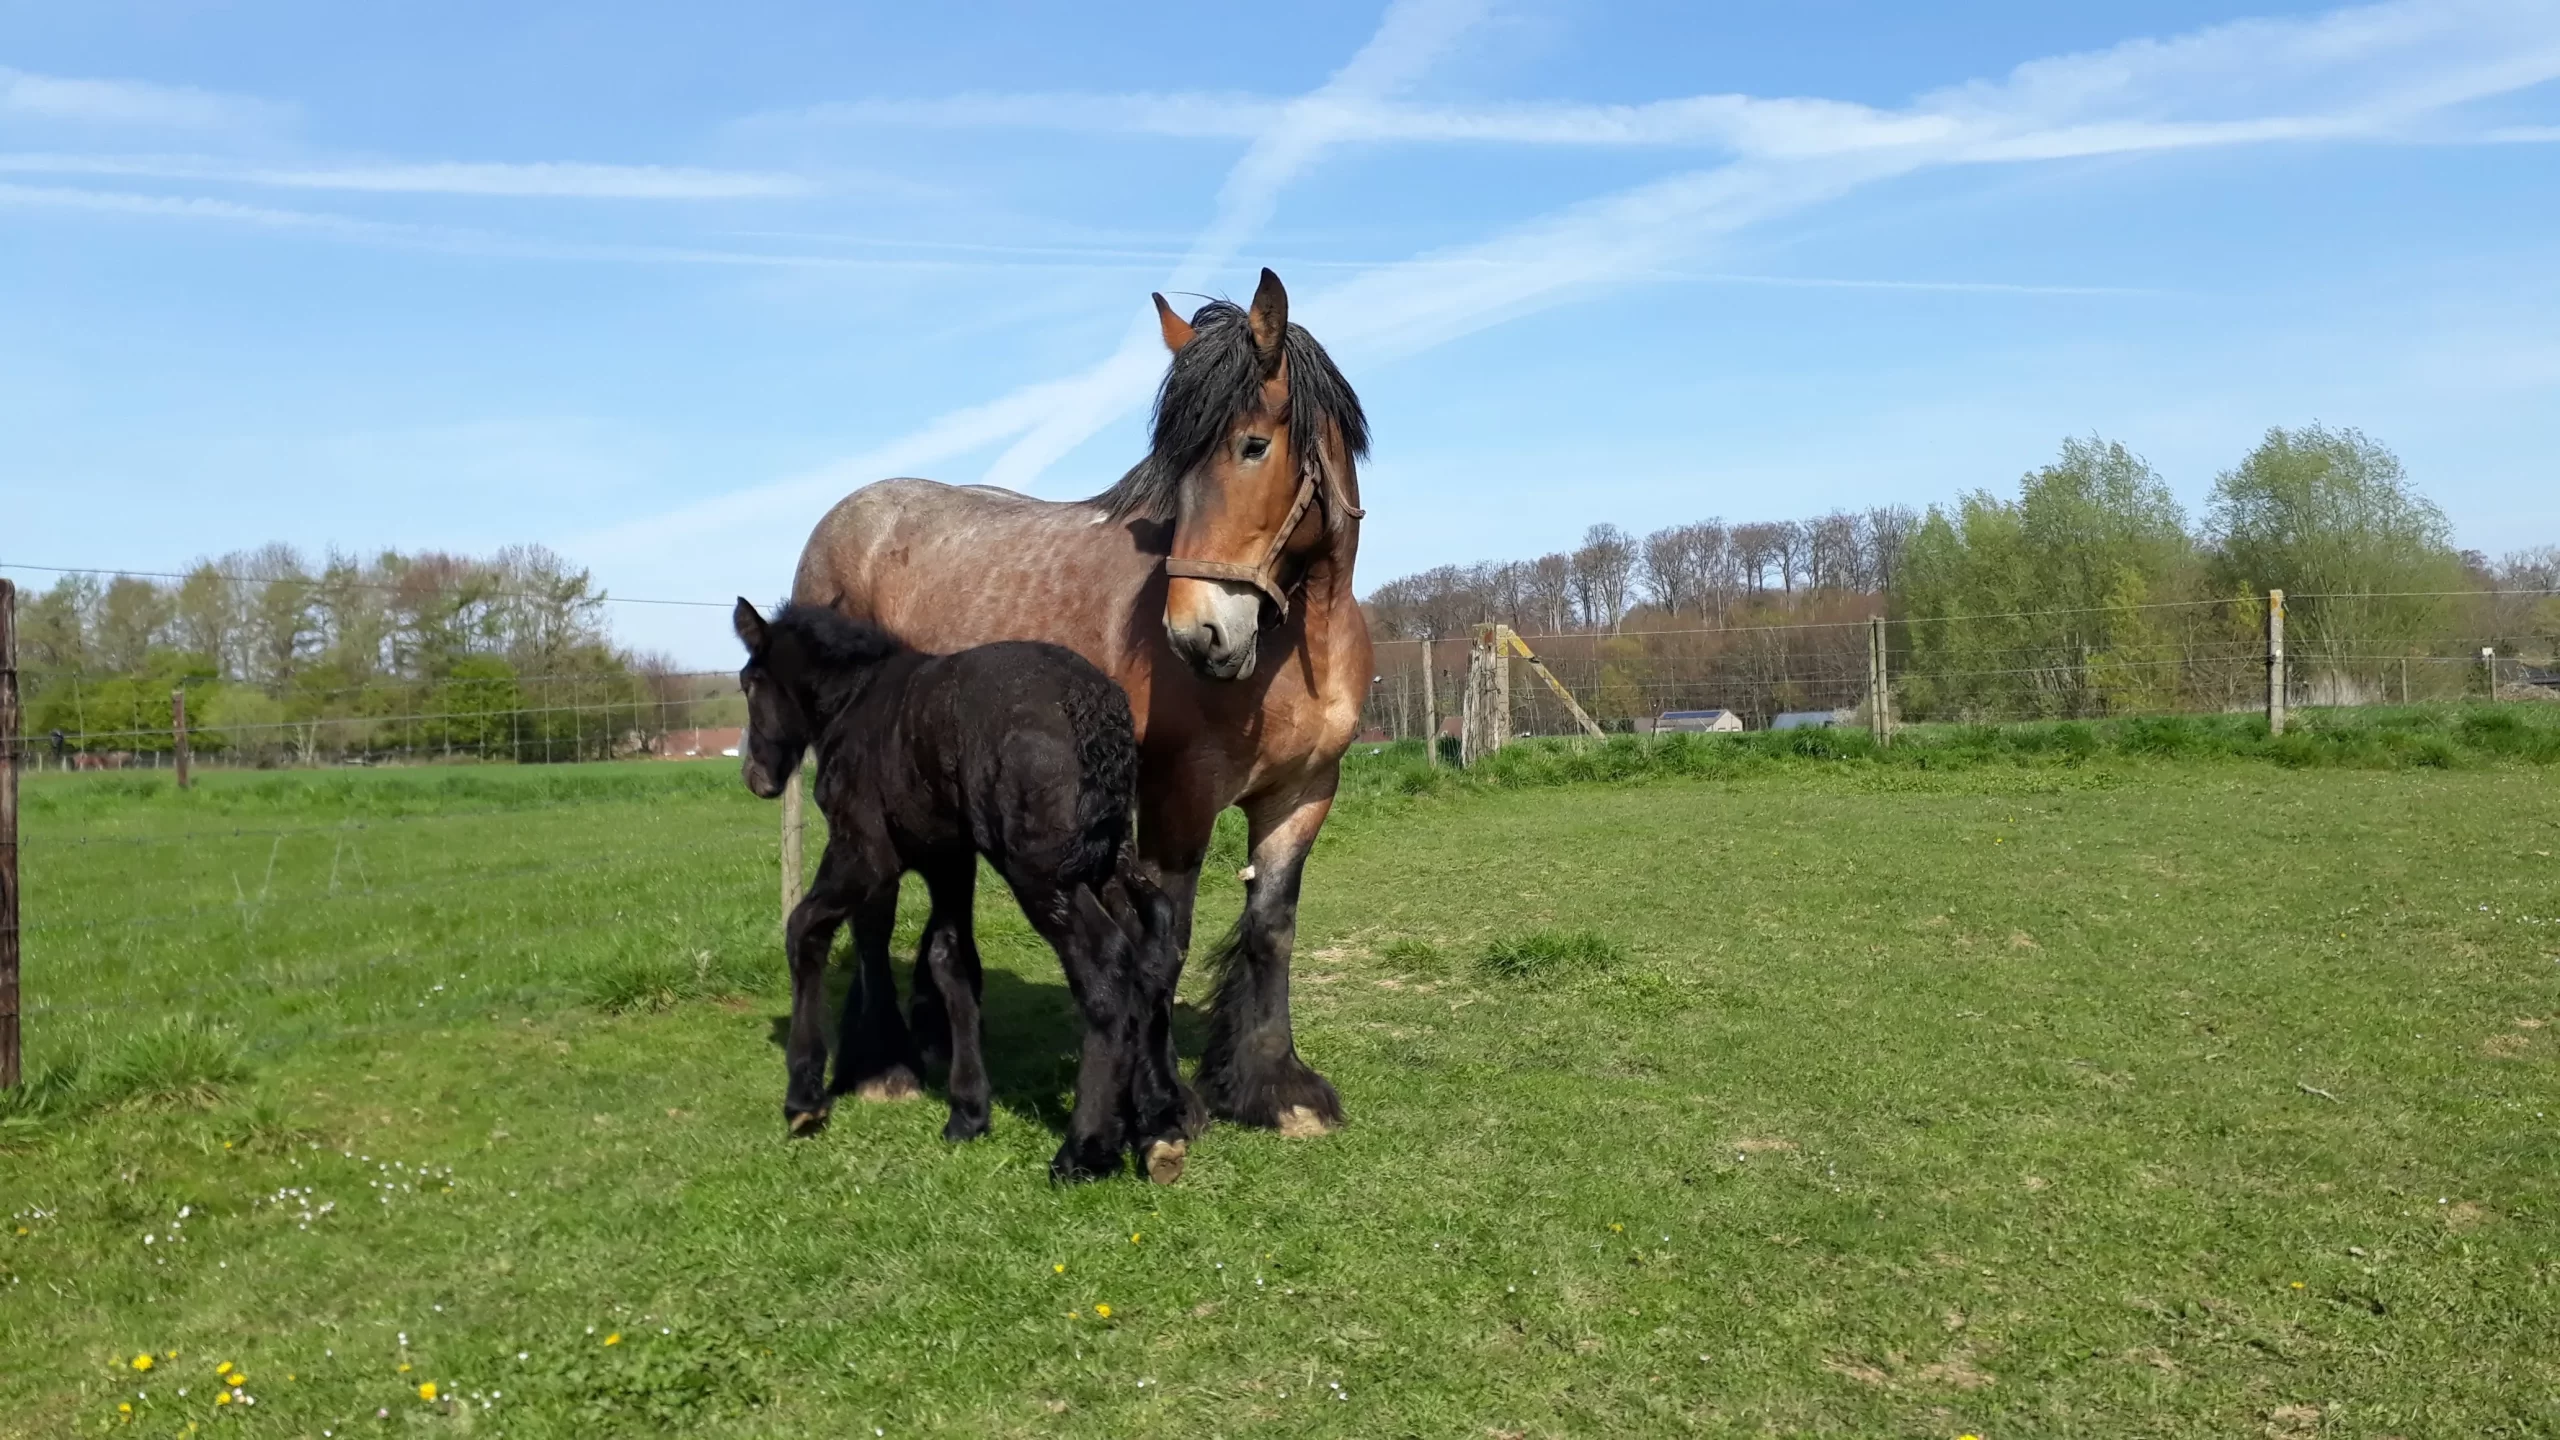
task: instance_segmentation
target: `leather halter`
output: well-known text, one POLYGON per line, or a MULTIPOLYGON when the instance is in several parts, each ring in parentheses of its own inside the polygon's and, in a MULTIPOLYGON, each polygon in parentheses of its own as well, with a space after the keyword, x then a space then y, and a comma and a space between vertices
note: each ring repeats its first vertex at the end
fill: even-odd
POLYGON ((1278 583, 1278 572, 1287 544, 1311 506, 1340 505, 1345 519, 1364 518, 1365 510, 1343 498, 1328 501, 1318 461, 1311 456, 1301 465, 1301 479, 1291 510, 1281 527, 1275 532, 1259 565, 1168 557, 1163 566, 1169 577, 1226 581, 1249 584, 1276 607, 1277 623, 1287 619, 1290 607, 1287 591, 1278 583))

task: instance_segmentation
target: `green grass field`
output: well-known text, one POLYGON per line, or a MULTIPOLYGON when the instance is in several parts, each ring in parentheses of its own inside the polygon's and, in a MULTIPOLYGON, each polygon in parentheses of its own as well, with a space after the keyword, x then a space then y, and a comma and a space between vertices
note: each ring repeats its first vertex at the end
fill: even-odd
MULTIPOLYGON (((2119 726, 1925 734, 1879 758, 1857 736, 1518 749, 1470 781, 1424 772, 1412 747, 1358 756, 1306 889, 1295 993, 1301 1050, 1340 1085, 1352 1124, 1319 1141, 1215 1128, 1178 1186, 1047 1184, 1075 1039, 1058 967, 1003 900, 981 908, 999 1109, 987 1140, 946 1147, 938 1103, 844 1109, 818 1140, 782 1139, 775 816, 723 764, 213 776, 184 796, 154 778, 37 776, 25 802, 27 1086, 0 1109, 0 1435, 974 1435, 2553 1435, 2560 1424, 2560 788, 2539 724, 2446 714, 2295 747, 2214 722, 2181 741, 2119 726)), ((1212 857, 1203 940, 1236 908, 1233 830, 1212 857)))

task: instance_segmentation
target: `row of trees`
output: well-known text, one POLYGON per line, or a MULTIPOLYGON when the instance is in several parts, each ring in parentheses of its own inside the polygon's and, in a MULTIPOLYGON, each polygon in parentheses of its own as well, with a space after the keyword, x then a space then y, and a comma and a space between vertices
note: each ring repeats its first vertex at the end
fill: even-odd
MULTIPOLYGON (((1918 516, 1899 507, 1791 523, 1677 526, 1634 540, 1611 526, 1594 526, 1581 549, 1532 561, 1443 568, 1384 584, 1367 603, 1382 640, 1458 635, 1485 619, 1543 636, 1541 655, 1610 718, 1638 718, 1668 708, 1726 706, 1757 721, 1781 709, 1853 704, 1863 694, 1863 618, 1890 616, 1897 705, 1911 719, 2082 715, 2243 705, 2263 686, 2264 593, 2283 588, 2299 700, 2316 705, 2459 693, 2475 684, 2479 648, 2548 662, 2560 645, 2560 546, 2521 550, 2495 561, 2453 548, 2448 522, 2389 450, 2354 429, 2277 429, 2215 482, 2200 522, 2189 519, 2157 472, 2124 445, 2096 438, 2067 441, 2055 461, 2021 478, 2013 497, 1978 489, 1918 516)), ((1418 655, 1382 649, 1381 713, 1410 710, 1418 655)))
POLYGON ((649 746, 670 726, 688 724, 696 687, 661 657, 633 655, 611 641, 603 597, 586 573, 541 546, 509 547, 488 558, 389 551, 368 559, 332 554, 315 566, 288 546, 272 545, 204 561, 178 579, 71 574, 20 604, 19 629, 27 728, 40 754, 58 730, 67 752, 163 752, 171 746, 172 690, 187 691, 193 746, 209 754, 256 762, 397 751, 556 759, 595 758, 649 746))
POLYGON ((1745 616, 1776 617, 1839 597, 1887 589, 1918 516, 1907 507, 1891 506, 1856 512, 1837 511, 1810 520, 1734 523, 1714 519, 1664 528, 1639 537, 1606 522, 1588 528, 1579 547, 1526 561, 1496 561, 1438 568, 1383 584, 1364 602, 1375 634, 1389 640, 1462 634, 1472 624, 1494 619, 1528 635, 1618 631, 1639 614, 1667 622, 1737 623, 1745 616))

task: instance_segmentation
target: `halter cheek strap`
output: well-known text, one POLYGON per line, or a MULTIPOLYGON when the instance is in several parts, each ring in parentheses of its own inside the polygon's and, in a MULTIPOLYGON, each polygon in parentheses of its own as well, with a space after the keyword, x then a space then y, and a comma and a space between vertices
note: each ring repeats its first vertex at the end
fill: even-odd
MULTIPOLYGON (((1164 566, 1167 576, 1250 584, 1275 606, 1279 620, 1286 620, 1290 607, 1288 594, 1278 582, 1278 571, 1287 543, 1311 507, 1328 504, 1317 464, 1311 457, 1301 468, 1301 480, 1291 509, 1284 523, 1275 532, 1259 565, 1168 557, 1164 566)), ((1346 519, 1364 518, 1365 510, 1344 499, 1337 499, 1346 519)))

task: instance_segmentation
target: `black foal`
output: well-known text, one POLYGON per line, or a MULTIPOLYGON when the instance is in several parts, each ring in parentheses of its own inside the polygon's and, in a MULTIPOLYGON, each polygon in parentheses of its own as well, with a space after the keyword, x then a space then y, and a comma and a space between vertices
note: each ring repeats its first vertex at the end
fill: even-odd
POLYGON ((750 656, 741 674, 750 717, 742 764, 747 787, 766 799, 779 795, 812 742, 817 748, 816 795, 830 832, 817 877, 787 924, 793 984, 785 1113, 795 1134, 823 1126, 831 1104, 824 1082, 823 973, 836 928, 850 918, 860 973, 842 1009, 834 1091, 885 1097, 915 1093, 922 1060, 898 1007, 888 953, 901 876, 912 869, 925 877, 934 903, 916 965, 918 1025, 937 1043, 935 1010, 948 1018, 948 1139, 971 1139, 988 1129, 990 1093, 983 1053, 979 966, 970 923, 978 856, 984 855, 1058 954, 1086 1025, 1072 1116, 1052 1174, 1079 1179, 1118 1170, 1124 1150, 1135 1148, 1151 1178, 1168 1182, 1181 1172, 1191 1115, 1167 1037, 1178 958, 1171 904, 1136 865, 1129 842, 1138 760, 1126 695, 1091 663, 1056 645, 1005 641, 938 657, 911 650, 884 632, 820 606, 788 604, 769 621, 740 598, 733 623, 750 656))

